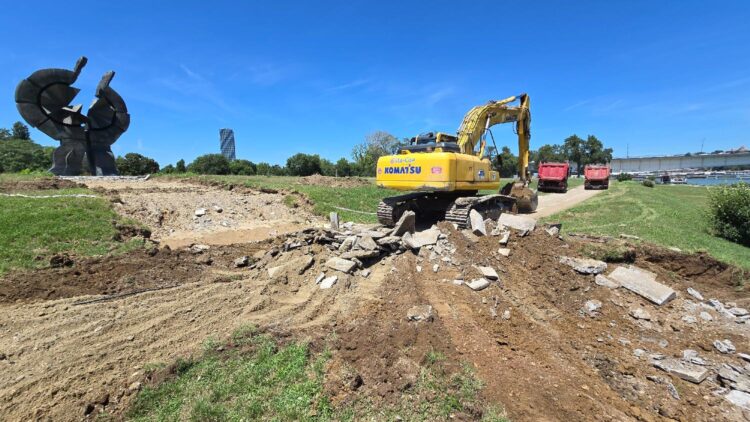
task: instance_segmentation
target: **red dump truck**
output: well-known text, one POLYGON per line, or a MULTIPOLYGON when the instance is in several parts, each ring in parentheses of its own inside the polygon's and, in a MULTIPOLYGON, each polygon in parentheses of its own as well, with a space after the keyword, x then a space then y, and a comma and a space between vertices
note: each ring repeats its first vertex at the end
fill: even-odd
POLYGON ((584 187, 586 190, 595 189, 608 189, 610 173, 610 168, 606 165, 586 165, 584 169, 585 180, 584 187))
POLYGON ((567 184, 569 169, 569 163, 544 163, 544 162, 539 165, 538 172, 538 191, 545 192, 557 191, 558 192, 566 192, 568 184, 567 184))

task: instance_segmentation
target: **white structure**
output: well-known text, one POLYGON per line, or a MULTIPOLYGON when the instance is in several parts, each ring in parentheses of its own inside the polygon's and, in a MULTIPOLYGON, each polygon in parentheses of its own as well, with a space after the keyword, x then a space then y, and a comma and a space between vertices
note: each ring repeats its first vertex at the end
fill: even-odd
POLYGON ((698 154, 686 156, 658 156, 648 157, 614 158, 611 163, 611 169, 613 173, 622 173, 674 171, 693 169, 705 169, 717 167, 736 166, 750 166, 750 150, 743 147, 731 152, 715 154, 698 154))

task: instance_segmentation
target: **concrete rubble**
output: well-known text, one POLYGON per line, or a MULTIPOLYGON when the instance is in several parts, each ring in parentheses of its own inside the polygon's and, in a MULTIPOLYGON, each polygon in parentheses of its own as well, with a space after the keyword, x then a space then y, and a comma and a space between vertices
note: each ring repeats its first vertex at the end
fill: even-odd
POLYGON ((710 371, 704 367, 677 359, 669 358, 668 359, 656 360, 652 362, 655 367, 692 383, 699 384, 705 380, 710 371))
POLYGON ((495 269, 491 267, 483 266, 478 266, 475 268, 477 268, 484 278, 495 281, 499 279, 499 277, 495 269))
POLYGON ((583 274, 600 274, 607 270, 607 265, 605 262, 586 258, 576 258, 565 256, 561 256, 559 262, 572 268, 577 272, 583 274))
POLYGON ((700 301, 704 301, 705 300, 703 296, 696 290, 690 287, 688 288, 687 289, 687 293, 696 299, 700 301))
POLYGON ((726 339, 722 341, 720 340, 715 340, 713 343, 714 348, 718 351, 723 354, 727 354, 734 353, 736 349, 733 343, 730 340, 726 339))
POLYGON ((617 283, 611 280, 605 276, 601 274, 597 274, 595 278, 595 284, 612 289, 614 289, 620 287, 619 283, 617 283))
POLYGON ((608 277, 617 282, 623 287, 637 294, 658 305, 662 305, 676 297, 676 292, 669 287, 656 281, 656 275, 652 273, 631 265, 627 267, 617 267, 608 277))
POLYGON ((320 289, 329 289, 334 285, 336 284, 338 280, 338 276, 334 275, 334 276, 327 277, 322 280, 319 284, 320 289))
POLYGON ((473 234, 480 236, 486 236, 487 232, 486 225, 484 219, 480 213, 473 209, 469 213, 470 226, 473 234))
POLYGON ((533 218, 528 216, 511 214, 512 213, 504 213, 500 215, 497 221, 498 224, 509 227, 518 231, 523 235, 525 235, 531 232, 535 229, 536 225, 536 220, 533 218))
POLYGON ((479 291, 489 287, 490 283, 487 279, 483 278, 478 278, 480 279, 475 279, 465 284, 468 286, 468 287, 475 291, 479 291))
POLYGON ((433 318, 433 307, 430 305, 418 305, 410 308, 407 312, 407 320, 416 322, 421 321, 431 321, 433 318))

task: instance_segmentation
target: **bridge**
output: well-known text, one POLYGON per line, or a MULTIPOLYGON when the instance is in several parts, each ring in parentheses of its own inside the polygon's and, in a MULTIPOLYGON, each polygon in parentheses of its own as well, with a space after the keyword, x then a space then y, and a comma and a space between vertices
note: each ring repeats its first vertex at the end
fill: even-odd
POLYGON ((614 173, 627 172, 625 173, 675 171, 693 169, 706 169, 719 167, 738 166, 750 166, 750 150, 744 149, 729 153, 707 154, 699 154, 680 156, 660 156, 642 157, 614 158, 611 163, 611 171, 614 173))

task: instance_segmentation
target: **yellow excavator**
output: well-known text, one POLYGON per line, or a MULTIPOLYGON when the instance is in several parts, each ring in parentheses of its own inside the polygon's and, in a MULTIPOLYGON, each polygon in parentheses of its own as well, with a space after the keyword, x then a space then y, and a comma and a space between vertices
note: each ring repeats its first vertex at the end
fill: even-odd
POLYGON ((412 138, 409 145, 400 148, 397 154, 380 157, 377 164, 376 182, 379 187, 412 192, 407 194, 385 198, 379 204, 377 214, 380 223, 389 226, 394 225, 406 210, 416 212, 418 219, 442 219, 455 223, 461 228, 469 227, 471 210, 476 210, 485 218, 496 218, 503 212, 518 212, 527 213, 535 211, 538 203, 537 193, 528 187, 530 176, 528 168, 529 162, 530 121, 529 98, 527 94, 521 94, 498 101, 490 101, 486 104, 474 107, 465 115, 456 136, 443 133, 428 133, 412 138), (487 134, 494 141, 490 127, 500 123, 513 123, 518 137, 518 179, 500 189, 500 178, 494 164, 500 164, 498 155, 494 163, 487 155, 487 134), (478 195, 479 190, 499 190, 497 194, 478 195))

